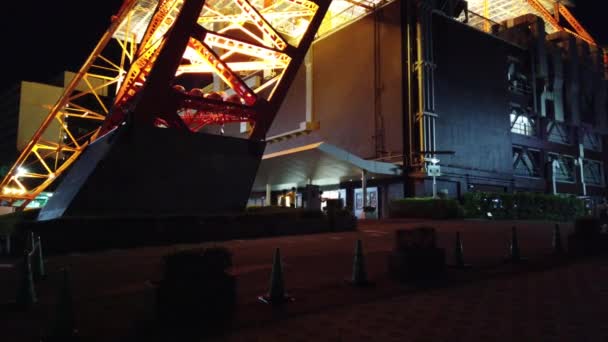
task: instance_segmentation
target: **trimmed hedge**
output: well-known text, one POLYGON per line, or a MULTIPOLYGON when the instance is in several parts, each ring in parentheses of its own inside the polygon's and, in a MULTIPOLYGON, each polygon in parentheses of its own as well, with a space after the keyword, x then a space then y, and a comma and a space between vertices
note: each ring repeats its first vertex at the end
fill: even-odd
POLYGON ((457 200, 449 199, 417 198, 405 198, 391 201, 389 207, 389 217, 394 218, 419 218, 442 219, 461 218, 465 215, 463 209, 457 200))
POLYGON ((126 248, 184 243, 196 243, 210 241, 223 241, 233 239, 242 239, 356 230, 357 219, 350 213, 341 211, 331 218, 319 211, 313 211, 290 208, 283 208, 274 211, 270 209, 255 209, 242 214, 224 215, 199 217, 195 216, 159 217, 66 217, 54 220, 35 222, 22 222, 19 226, 20 231, 32 230, 40 234, 47 251, 58 253, 107 249, 112 248, 126 248))
POLYGON ((534 219, 545 220, 568 221, 575 219, 577 217, 584 215, 585 210, 584 201, 573 196, 559 196, 547 194, 521 192, 512 194, 508 193, 497 193, 469 192, 464 195, 464 207, 466 217, 477 218, 486 218, 490 212, 494 219, 534 219))

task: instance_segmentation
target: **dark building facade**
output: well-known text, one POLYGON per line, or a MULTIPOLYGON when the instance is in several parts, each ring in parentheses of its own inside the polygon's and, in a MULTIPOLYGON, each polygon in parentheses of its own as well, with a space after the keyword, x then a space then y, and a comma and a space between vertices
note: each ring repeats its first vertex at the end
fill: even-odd
POLYGON ((551 28, 541 17, 532 12, 497 22, 467 10, 466 1, 409 1, 403 0, 382 4, 372 13, 315 42, 268 136, 268 146, 253 190, 251 204, 277 203, 282 190, 292 187, 303 189, 306 184, 319 185, 324 192, 343 198, 346 205, 355 209, 367 205, 378 206, 381 216, 386 214, 386 204, 393 198, 431 195, 433 187, 428 171, 432 158, 442 169, 435 189, 451 197, 458 197, 469 191, 515 192, 522 191, 568 194, 598 199, 605 195, 606 136, 608 109, 604 50, 571 30, 551 28), (368 188, 366 201, 357 200, 363 187, 368 188), (392 172, 374 172, 389 165, 395 166, 392 172), (329 153, 327 146, 335 147, 341 153, 329 153), (372 164, 352 163, 357 157, 372 164))

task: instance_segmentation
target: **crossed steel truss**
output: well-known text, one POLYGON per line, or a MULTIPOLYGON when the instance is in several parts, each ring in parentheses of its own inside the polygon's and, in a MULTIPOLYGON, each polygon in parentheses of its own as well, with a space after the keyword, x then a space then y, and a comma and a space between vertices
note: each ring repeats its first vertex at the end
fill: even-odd
POLYGON ((551 33, 561 31, 566 31, 586 41, 593 46, 597 46, 596 42, 593 38, 567 7, 570 3, 569 1, 543 0, 468 0, 468 9, 474 14, 470 19, 470 25, 475 26, 486 31, 490 31, 492 23, 499 23, 526 14, 531 13, 540 16, 545 22, 547 32, 551 33), (573 30, 563 26, 560 22, 561 17, 571 26, 573 30))
POLYGON ((60 176, 92 142, 129 120, 144 124, 196 132, 209 125, 220 125, 233 122, 248 122, 251 128, 247 138, 263 139, 329 7, 330 0, 125 0, 110 26, 73 80, 66 86, 64 92, 0 185, 2 199, 24 207, 60 176), (60 137, 55 141, 44 140, 45 132, 55 120, 60 124, 60 137))

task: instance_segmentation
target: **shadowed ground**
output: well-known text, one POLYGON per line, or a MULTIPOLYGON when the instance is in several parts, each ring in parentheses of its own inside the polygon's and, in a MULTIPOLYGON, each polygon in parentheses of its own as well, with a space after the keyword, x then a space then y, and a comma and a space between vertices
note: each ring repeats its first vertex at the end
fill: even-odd
MULTIPOLYGON (((608 277, 608 259, 603 257, 583 260, 564 261, 551 256, 551 240, 554 222, 418 221, 398 221, 360 222, 359 232, 352 232, 247 240, 237 240, 221 243, 233 251, 234 265, 231 271, 238 278, 238 312, 232 331, 217 341, 353 341, 362 340, 385 341, 474 341, 481 340, 504 341, 608 341, 608 331, 603 322, 608 313, 608 297, 604 285, 608 277), (386 260, 393 245, 393 231, 399 228, 412 228, 421 225, 432 225, 438 229, 438 245, 444 248, 451 263, 456 230, 461 232, 466 262, 474 266, 467 270, 449 269, 445 281, 432 288, 418 288, 411 284, 399 284, 388 278, 386 260), (267 291, 273 250, 280 246, 283 259, 286 290, 297 299, 280 312, 258 302, 256 297, 267 291), (358 238, 362 240, 369 276, 377 285, 369 289, 353 288, 343 281, 350 275, 355 242, 358 238), (505 263, 512 225, 517 225, 522 254, 530 259, 519 266, 505 263)), ((116 250, 80 255, 55 256, 46 258, 50 276, 37 284, 40 304, 28 313, 13 312, 6 304, 0 309, 0 329, 9 341, 30 341, 48 330, 54 311, 53 305, 61 266, 70 266, 78 328, 87 341, 133 341, 146 335, 154 336, 154 326, 150 323, 154 306, 154 283, 160 276, 162 255, 175 249, 197 248, 204 245, 179 245, 179 246, 116 250)), ((14 268, 0 266, 0 304, 12 301, 16 292, 17 276, 14 268)), ((571 230, 571 225, 562 225, 563 242, 571 230)))

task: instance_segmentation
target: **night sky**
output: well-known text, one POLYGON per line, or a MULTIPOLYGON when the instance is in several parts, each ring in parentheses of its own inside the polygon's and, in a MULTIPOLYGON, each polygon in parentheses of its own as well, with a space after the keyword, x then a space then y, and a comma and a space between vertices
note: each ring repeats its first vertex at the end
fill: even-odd
MULTIPOLYGON (((103 0, 101 1, 70 1, 69 5, 62 1, 38 1, 34 2, 22 1, 11 3, 10 9, 5 12, 5 19, 0 24, 1 30, 5 35, 3 39, 2 59, 5 61, 0 84, 0 91, 20 80, 45 81, 67 69, 76 71, 88 56, 109 25, 111 17, 119 8, 123 0, 103 0)), ((608 32, 603 13, 593 1, 581 1, 578 6, 572 10, 594 37, 602 44, 608 44, 608 32)))

